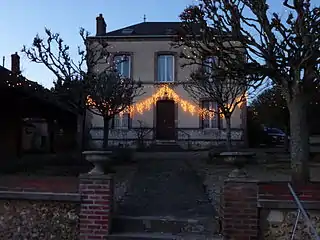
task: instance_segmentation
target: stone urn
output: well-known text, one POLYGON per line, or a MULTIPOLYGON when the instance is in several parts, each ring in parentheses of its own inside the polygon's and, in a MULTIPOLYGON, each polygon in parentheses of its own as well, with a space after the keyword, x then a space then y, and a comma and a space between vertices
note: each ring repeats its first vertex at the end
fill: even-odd
POLYGON ((100 175, 101 175, 105 173, 104 169, 105 167, 111 160, 112 151, 85 151, 82 153, 87 161, 92 163, 94 166, 94 168, 87 174, 100 175))
POLYGON ((236 167, 229 175, 229 177, 245 177, 248 175, 247 174, 244 168, 247 162, 248 164, 249 160, 249 159, 256 155, 254 154, 256 153, 248 152, 224 152, 220 153, 220 156, 223 157, 225 162, 231 164, 236 167))

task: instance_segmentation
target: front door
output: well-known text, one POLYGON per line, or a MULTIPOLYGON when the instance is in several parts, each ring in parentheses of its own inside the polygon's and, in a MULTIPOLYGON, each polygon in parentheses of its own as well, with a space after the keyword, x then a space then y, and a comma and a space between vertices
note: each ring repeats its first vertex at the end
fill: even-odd
POLYGON ((174 122, 175 116, 175 105, 174 101, 170 100, 161 100, 157 102, 156 107, 156 138, 159 140, 174 140, 175 138, 175 120, 174 122))

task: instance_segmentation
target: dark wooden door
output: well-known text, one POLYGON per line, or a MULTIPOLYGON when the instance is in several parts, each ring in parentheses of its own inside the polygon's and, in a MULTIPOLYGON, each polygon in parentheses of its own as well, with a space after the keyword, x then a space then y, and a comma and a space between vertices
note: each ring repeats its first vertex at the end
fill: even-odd
POLYGON ((175 138, 175 120, 174 122, 175 116, 175 106, 174 101, 170 100, 162 100, 157 102, 156 109, 156 138, 160 140, 174 140, 175 138))

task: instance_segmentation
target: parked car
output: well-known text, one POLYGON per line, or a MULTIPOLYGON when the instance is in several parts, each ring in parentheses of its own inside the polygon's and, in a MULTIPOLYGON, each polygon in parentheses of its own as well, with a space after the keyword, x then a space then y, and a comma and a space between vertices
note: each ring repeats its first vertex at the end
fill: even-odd
POLYGON ((280 129, 276 128, 272 128, 264 127, 264 143, 268 145, 280 145, 284 144, 286 136, 286 134, 280 129))

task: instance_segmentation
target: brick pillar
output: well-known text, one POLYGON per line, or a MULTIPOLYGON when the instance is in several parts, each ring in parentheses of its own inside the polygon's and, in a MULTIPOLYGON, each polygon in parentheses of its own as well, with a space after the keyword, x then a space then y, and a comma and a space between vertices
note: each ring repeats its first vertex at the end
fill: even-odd
POLYGON ((80 189, 79 189, 81 196, 80 219, 80 240, 102 239, 106 239, 106 236, 110 233, 111 218, 113 199, 113 183, 111 175, 91 175, 85 174, 80 176, 80 189))
POLYGON ((258 188, 257 181, 244 178, 245 179, 234 179, 230 178, 225 181, 223 188, 221 207, 221 211, 222 229, 225 239, 232 240, 254 240, 258 239, 258 208, 257 204, 258 188))

